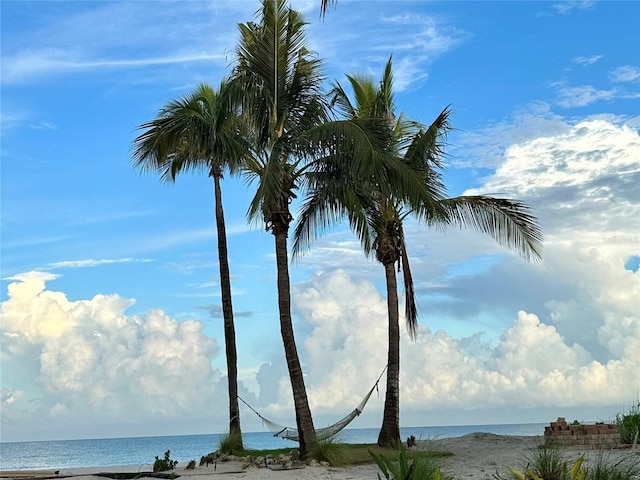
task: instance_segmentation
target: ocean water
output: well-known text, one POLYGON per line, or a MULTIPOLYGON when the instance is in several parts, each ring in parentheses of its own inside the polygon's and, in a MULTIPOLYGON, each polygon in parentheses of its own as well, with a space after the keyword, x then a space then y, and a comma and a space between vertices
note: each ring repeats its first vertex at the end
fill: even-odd
MULTIPOLYGON (((219 434, 164 436, 27 442, 0 442, 0 470, 45 469, 59 469, 95 466, 115 466, 134 465, 151 467, 156 455, 163 459, 165 450, 170 450, 172 459, 182 462, 193 460, 199 461, 200 457, 216 450, 219 438, 219 434)), ((545 423, 528 424, 478 425, 401 428, 401 438, 405 439, 412 435, 421 440, 456 437, 475 432, 483 432, 504 435, 543 436, 545 423)), ((243 432, 243 441, 245 448, 256 449, 296 448, 298 443, 273 437, 270 432, 243 432)), ((346 429, 339 433, 335 440, 344 443, 376 443, 379 428, 346 429)))

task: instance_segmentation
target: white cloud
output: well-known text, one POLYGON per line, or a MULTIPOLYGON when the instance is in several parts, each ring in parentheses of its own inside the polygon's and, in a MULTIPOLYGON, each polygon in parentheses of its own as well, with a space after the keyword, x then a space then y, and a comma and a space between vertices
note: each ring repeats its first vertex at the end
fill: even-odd
POLYGON ((614 82, 632 82, 637 81, 640 77, 640 67, 631 65, 624 65, 617 68, 610 72, 610 79, 614 82))
MULTIPOLYGON (((484 354, 469 355, 469 342, 478 341, 470 338, 455 338, 441 330, 433 331, 421 323, 416 342, 409 341, 406 332, 402 331, 401 388, 402 408, 413 411, 502 407, 514 408, 549 406, 555 407, 622 404, 635 394, 639 361, 637 352, 640 345, 640 318, 627 319, 626 335, 618 336, 625 356, 597 362, 585 347, 563 337, 555 326, 541 322, 537 315, 520 311, 494 347, 477 349, 484 354)), ((314 277, 309 284, 299 287, 294 294, 297 313, 303 317, 305 326, 311 329, 305 341, 307 373, 310 379, 309 394, 314 410, 322 412, 331 407, 342 408, 345 414, 350 405, 356 405, 373 383, 386 361, 386 301, 369 282, 353 282, 345 271, 335 271, 314 277)), ((373 408, 381 408, 375 400, 373 408)))
MULTIPOLYGON (((483 187, 469 192, 500 192, 527 202, 539 218, 545 235, 545 259, 528 283, 518 277, 516 264, 500 267, 499 274, 511 276, 501 280, 505 285, 522 284, 522 289, 532 288, 528 301, 537 304, 537 312, 549 311, 549 317, 564 335, 575 339, 584 345, 598 358, 603 359, 618 352, 604 346, 601 329, 606 318, 636 319, 640 306, 640 293, 636 293, 640 276, 624 269, 624 263, 640 249, 640 192, 637 187, 640 177, 637 161, 640 156, 640 136, 635 129, 603 120, 579 122, 568 131, 531 140, 507 148, 504 162, 484 183, 483 187)), ((500 294, 469 280, 464 287, 470 289, 478 288, 477 295, 499 302, 500 294)))
POLYGON ((412 35, 404 37, 404 42, 396 44, 394 49, 388 51, 410 51, 414 54, 419 55, 441 55, 468 38, 470 34, 461 30, 447 26, 446 24, 440 22, 434 17, 423 15, 417 15, 415 13, 406 13, 383 18, 383 21, 387 23, 401 26, 403 28, 412 27, 412 35))
POLYGON ((145 263, 152 262, 152 259, 142 258, 136 258, 126 257, 128 258, 106 259, 93 259, 73 260, 56 262, 49 264, 49 268, 79 268, 92 267, 109 264, 138 263, 145 263))
POLYGON ((36 124, 32 124, 31 123, 30 128, 37 130, 57 130, 58 126, 50 122, 42 122, 40 123, 36 124))
POLYGON ((131 68, 140 68, 152 66, 165 66, 175 64, 181 64, 197 62, 224 61, 224 56, 219 54, 184 54, 168 57, 129 59, 94 60, 85 58, 78 58, 71 56, 69 52, 52 49, 34 52, 21 52, 15 56, 8 56, 3 62, 3 84, 18 84, 28 78, 48 75, 68 73, 89 72, 94 73, 102 69, 109 70, 131 68))
POLYGON ((419 59, 415 57, 404 57, 393 64, 394 72, 394 82, 395 90, 398 92, 404 91, 410 88, 414 89, 428 78, 428 73, 424 69, 419 66, 419 59))
POLYGON ((550 105, 544 102, 536 102, 525 106, 517 111, 511 118, 490 124, 474 130, 460 133, 452 132, 452 138, 456 135, 455 139, 451 141, 451 164, 457 168, 487 168, 494 169, 503 162, 506 149, 509 145, 523 143, 538 137, 555 134, 569 130, 571 126, 564 118, 552 111, 550 105))
POLYGON ((152 66, 162 67, 177 64, 201 63, 204 68, 214 61, 223 67, 226 63, 227 50, 232 47, 228 40, 229 36, 236 32, 236 22, 228 20, 230 14, 244 20, 252 18, 254 9, 245 2, 225 2, 221 5, 195 2, 184 5, 165 3, 162 8, 150 8, 146 2, 120 2, 111 4, 88 4, 65 16, 52 16, 52 20, 38 28, 10 38, 3 42, 2 83, 14 84, 49 78, 54 74, 85 72, 93 74, 152 66), (142 50, 157 51, 158 45, 166 53, 158 57, 139 55, 142 50), (219 15, 219 9, 224 9, 225 15, 219 15), (188 29, 181 28, 186 24, 190 25, 188 29))
POLYGON ((596 0, 564 0, 553 4, 552 7, 557 13, 562 14, 567 14, 572 12, 575 10, 587 10, 593 8, 596 3, 596 0))
POLYGON ((211 416, 211 404, 225 401, 226 390, 218 385, 220 374, 212 368, 211 361, 220 351, 216 341, 203 334, 203 323, 191 320, 178 323, 160 310, 152 310, 143 316, 128 316, 125 312, 134 302, 115 295, 97 295, 89 300, 69 301, 64 293, 45 289, 45 283, 57 277, 47 272, 30 272, 13 277, 7 300, 2 303, 3 334, 2 341, 3 363, 3 399, 13 399, 2 404, 3 428, 15 429, 19 426, 10 420, 35 427, 36 423, 51 428, 59 417, 73 417, 76 421, 108 417, 110 422, 125 423, 154 418, 185 419, 197 416, 211 416), (41 399, 33 405, 30 400, 41 399), (25 386, 27 379, 34 382, 25 386), (22 391, 20 396, 11 392, 22 391))
POLYGON ((590 56, 581 56, 575 57, 570 60, 574 63, 576 63, 582 65, 590 65, 595 63, 600 60, 604 56, 602 55, 594 55, 590 56))
POLYGON ((578 123, 569 130, 560 134, 540 137, 508 148, 505 155, 505 161, 485 183, 483 190, 502 191, 506 189, 528 196, 535 191, 548 194, 551 189, 559 185, 575 186, 588 184, 600 177, 616 172, 633 174, 637 169, 637 159, 640 152, 640 137, 637 131, 625 126, 616 126, 604 120, 592 120, 578 123))
POLYGON ((616 97, 616 92, 613 90, 599 90, 592 86, 586 85, 585 86, 565 87, 559 89, 557 99, 557 104, 562 107, 567 108, 581 107, 600 101, 606 101, 611 100, 616 97))
POLYGON ((428 77, 429 64, 469 39, 472 34, 457 27, 447 19, 418 14, 414 8, 404 9, 403 4, 379 4, 362 4, 362 8, 351 8, 348 16, 341 16, 339 11, 329 13, 323 22, 313 22, 309 27, 309 43, 317 48, 321 57, 327 60, 326 67, 331 76, 342 83, 345 73, 365 72, 378 78, 389 56, 393 54, 395 85, 396 91, 419 88, 428 77), (343 50, 345 45, 349 45, 349 55, 345 56, 343 50), (361 41, 363 34, 368 39, 365 43, 361 41), (358 25, 358 29, 353 29, 354 24, 358 25))

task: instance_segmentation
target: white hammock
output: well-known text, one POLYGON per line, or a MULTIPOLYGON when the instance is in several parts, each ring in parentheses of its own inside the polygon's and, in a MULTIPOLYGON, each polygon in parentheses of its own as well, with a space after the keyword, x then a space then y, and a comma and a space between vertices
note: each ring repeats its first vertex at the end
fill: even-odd
MULTIPOLYGON (((357 407, 346 416, 337 422, 327 427, 316 429, 316 435, 318 440, 324 440, 334 436, 343 429, 364 410, 365 406, 373 392, 378 387, 379 381, 387 368, 386 365, 382 372, 371 389, 357 407)), ((256 414, 273 434, 273 436, 295 441, 299 441, 298 430, 294 428, 283 426, 264 417, 239 396, 237 397, 241 401, 256 414)))

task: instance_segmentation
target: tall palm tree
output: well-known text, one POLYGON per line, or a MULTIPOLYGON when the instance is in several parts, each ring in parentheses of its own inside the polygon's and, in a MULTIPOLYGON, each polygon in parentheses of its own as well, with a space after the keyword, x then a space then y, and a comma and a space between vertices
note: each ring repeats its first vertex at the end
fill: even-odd
POLYGON ((541 255, 542 235, 536 220, 526 205, 518 201, 484 196, 464 196, 448 198, 440 173, 443 168, 444 138, 450 129, 450 109, 446 108, 428 128, 395 114, 393 89, 392 62, 389 58, 379 85, 370 76, 356 75, 347 76, 355 96, 355 105, 340 84, 336 84, 333 93, 333 101, 346 118, 363 120, 372 119, 385 119, 387 129, 377 128, 369 134, 383 137, 377 145, 379 155, 397 157, 414 171, 425 185, 422 198, 407 197, 401 184, 374 182, 359 183, 346 193, 343 180, 341 193, 336 193, 335 186, 319 183, 307 201, 295 231, 294 252, 298 251, 317 235, 313 227, 317 225, 326 226, 337 218, 336 211, 346 214, 353 229, 357 232, 366 254, 373 257, 384 266, 386 279, 389 333, 387 384, 383 420, 377 443, 382 446, 394 445, 400 441, 399 410, 400 336, 396 265, 402 270, 405 289, 405 318, 410 337, 415 339, 417 324, 417 309, 404 233, 404 221, 411 214, 430 225, 442 228, 448 226, 471 227, 490 235, 502 245, 514 250, 526 259, 539 259, 541 255))
POLYGON ((307 153, 300 150, 299 138, 307 131, 327 121, 326 109, 320 93, 322 77, 319 71, 320 61, 312 57, 305 45, 304 21, 298 12, 286 7, 283 0, 264 0, 258 13, 259 21, 240 24, 240 40, 236 50, 236 66, 234 72, 234 81, 237 101, 252 127, 255 157, 245 164, 246 174, 250 180, 259 182, 248 213, 250 219, 264 222, 267 231, 273 234, 275 242, 278 302, 281 334, 292 388, 301 454, 305 453, 318 442, 309 406, 302 369, 296 346, 291 314, 290 283, 287 238, 292 215, 289 208, 305 166, 301 161, 307 153))
POLYGON ((245 141, 242 126, 238 116, 224 99, 229 84, 223 80, 217 93, 211 86, 201 83, 187 96, 169 102, 159 113, 157 118, 138 127, 146 130, 133 141, 133 164, 138 170, 159 173, 163 181, 174 182, 179 172, 204 169, 213 180, 219 267, 228 380, 229 408, 229 432, 237 438, 242 449, 242 438, 238 400, 237 359, 236 339, 232 304, 225 221, 222 201, 221 182, 225 170, 236 171, 249 149, 245 141))

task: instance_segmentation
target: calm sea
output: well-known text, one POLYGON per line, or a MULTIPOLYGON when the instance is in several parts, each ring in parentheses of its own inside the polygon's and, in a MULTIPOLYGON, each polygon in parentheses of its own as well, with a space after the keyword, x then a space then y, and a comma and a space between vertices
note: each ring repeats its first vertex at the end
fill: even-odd
MULTIPOLYGON (((217 449, 219 434, 208 434, 206 435, 193 435, 96 439, 28 442, 0 442, 0 470, 43 469, 57 469, 96 466, 151 465, 156 456, 163 458, 165 450, 170 450, 172 459, 184 462, 195 460, 217 449)), ((401 439, 413 435, 420 440, 455 437, 475 432, 482 432, 506 435, 543 436, 545 423, 529 424, 446 426, 438 427, 413 427, 401 429, 401 439)), ((295 448, 297 443, 273 437, 270 432, 243 433, 244 448, 258 449, 295 448)), ((344 443, 376 443, 379 428, 368 429, 345 429, 337 436, 337 441, 344 443)))

